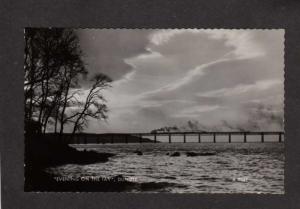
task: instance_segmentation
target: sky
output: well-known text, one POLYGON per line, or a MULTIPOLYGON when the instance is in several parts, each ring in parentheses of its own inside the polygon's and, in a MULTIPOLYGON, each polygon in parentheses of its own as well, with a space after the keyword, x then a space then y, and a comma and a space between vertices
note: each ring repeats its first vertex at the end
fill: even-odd
POLYGON ((147 132, 165 126, 173 126, 184 127, 187 121, 195 121, 203 127, 213 127, 219 130, 229 128, 224 126, 224 121, 231 126, 236 126, 248 128, 258 124, 257 129, 268 131, 283 129, 278 124, 278 117, 283 119, 284 84, 284 30, 232 30, 218 29, 214 30, 186 29, 153 30, 125 29, 84 29, 75 31, 79 37, 81 48, 84 54, 83 58, 90 75, 100 72, 105 74, 113 79, 112 87, 102 92, 106 99, 109 111, 107 121, 90 121, 89 125, 85 132, 101 133, 106 132, 147 132))

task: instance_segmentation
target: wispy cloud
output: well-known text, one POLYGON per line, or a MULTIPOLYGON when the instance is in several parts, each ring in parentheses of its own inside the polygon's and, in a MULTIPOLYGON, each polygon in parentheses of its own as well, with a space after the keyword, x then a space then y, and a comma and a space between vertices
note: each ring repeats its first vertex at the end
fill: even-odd
POLYGON ((223 30, 205 30, 204 33, 207 33, 211 38, 216 39, 224 39, 226 45, 232 47, 233 51, 226 55, 229 57, 233 57, 232 56, 238 59, 242 59, 253 58, 258 56, 262 56, 266 53, 263 48, 259 44, 255 42, 253 30, 225 30, 221 29, 223 30))
POLYGON ((212 111, 217 109, 221 107, 218 105, 200 105, 198 106, 194 106, 190 108, 186 109, 184 109, 178 113, 174 115, 173 116, 173 117, 177 117, 192 118, 198 118, 200 113, 212 111))
POLYGON ((123 84, 131 81, 135 75, 136 73, 137 72, 133 70, 129 72, 119 79, 115 81, 112 82, 112 87, 117 87, 123 84))
POLYGON ((277 85, 283 85, 283 81, 281 80, 265 80, 261 81, 258 81, 253 84, 240 84, 234 87, 230 88, 224 88, 212 91, 204 92, 205 93, 200 93, 196 94, 199 96, 208 97, 224 97, 233 96, 249 92, 250 91, 263 91, 273 87, 277 85))
POLYGON ((93 43, 85 44, 88 59, 96 62, 90 66, 100 66, 99 71, 103 69, 108 73, 112 73, 114 78, 113 87, 104 92, 105 96, 108 101, 109 115, 108 123, 101 126, 95 131, 148 131, 162 126, 184 122, 190 117, 202 123, 207 123, 213 126, 223 120, 235 120, 235 124, 247 121, 248 105, 251 101, 256 103, 267 104, 274 103, 276 110, 283 107, 283 46, 284 30, 214 30, 182 29, 170 30, 153 30, 140 32, 139 30, 107 32, 94 35, 99 46, 104 42, 106 47, 99 50, 93 43), (110 46, 116 49, 111 50, 110 46), (266 100, 267 97, 272 99, 266 100))
POLYGON ((159 88, 152 91, 145 92, 140 95, 143 98, 145 98, 153 96, 160 93, 167 93, 171 91, 175 91, 181 87, 189 84, 193 79, 198 78, 204 75, 205 73, 205 69, 212 65, 226 61, 228 59, 221 59, 216 61, 215 61, 198 66, 193 69, 189 70, 187 70, 187 72, 183 77, 179 78, 178 79, 159 88))
POLYGON ((188 31, 189 32, 193 31, 190 29, 186 30, 182 29, 164 29, 166 30, 161 30, 157 31, 150 35, 149 40, 150 38, 150 42, 156 45, 161 45, 167 43, 173 36, 181 34, 188 31))
POLYGON ((259 56, 263 56, 265 53, 263 49, 260 45, 256 43, 254 39, 252 30, 236 30, 214 29, 203 30, 193 29, 177 29, 173 30, 169 29, 167 30, 163 30, 157 31, 150 35, 150 40, 152 44, 159 45, 165 44, 175 36, 180 35, 185 33, 202 34, 206 34, 210 39, 219 40, 224 40, 225 44, 233 49, 230 53, 226 54, 227 57, 235 56, 237 58, 242 59, 259 56))

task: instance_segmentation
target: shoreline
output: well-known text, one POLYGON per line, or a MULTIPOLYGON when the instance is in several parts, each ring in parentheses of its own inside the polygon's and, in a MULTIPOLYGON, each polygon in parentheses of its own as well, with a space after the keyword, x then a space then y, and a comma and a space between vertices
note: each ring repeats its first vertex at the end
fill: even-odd
POLYGON ((117 192, 128 191, 126 192, 134 191, 163 190, 170 186, 174 186, 175 185, 167 182, 158 182, 139 183, 132 181, 130 181, 121 175, 118 175, 111 178, 98 178, 97 180, 85 179, 77 180, 71 179, 61 180, 45 171, 45 169, 49 167, 70 164, 86 165, 96 163, 104 163, 108 161, 110 157, 116 156, 115 154, 109 153, 100 153, 93 151, 85 151, 87 150, 80 151, 64 143, 59 143, 43 140, 42 137, 32 138, 25 137, 25 183, 24 190, 27 192, 73 192, 90 192, 94 191, 105 192, 117 192))

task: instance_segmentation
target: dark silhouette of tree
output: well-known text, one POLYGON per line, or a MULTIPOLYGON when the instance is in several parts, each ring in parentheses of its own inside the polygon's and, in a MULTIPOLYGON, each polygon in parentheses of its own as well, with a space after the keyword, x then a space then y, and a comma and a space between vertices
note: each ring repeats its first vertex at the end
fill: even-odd
POLYGON ((79 80, 87 78, 87 71, 82 60, 82 52, 80 49, 78 37, 73 30, 67 29, 54 28, 46 29, 26 28, 25 33, 25 51, 24 60, 25 80, 24 84, 25 104, 25 132, 38 133, 45 133, 50 124, 54 129, 55 133, 63 134, 65 124, 73 122, 75 131, 79 130, 85 124, 87 124, 87 118, 98 118, 96 119, 106 118, 107 107, 103 103, 105 102, 104 98, 96 95, 101 95, 100 92, 111 80, 106 75, 96 76, 89 97, 85 99, 86 104, 77 100, 80 91, 79 80), (86 107, 78 112, 70 115, 68 108, 78 105, 78 110, 82 106, 86 107), (97 109, 93 113, 92 109, 97 109), (39 129, 34 132, 34 128, 39 129))
POLYGON ((110 83, 112 80, 107 76, 103 74, 96 74, 91 80, 93 83, 92 87, 89 90, 84 102, 79 101, 76 105, 79 109, 75 111, 76 112, 67 119, 70 120, 74 117, 74 123, 73 132, 71 133, 75 134, 75 132, 80 131, 88 124, 88 119, 92 118, 95 119, 107 119, 107 114, 108 110, 106 104, 105 105, 106 100, 105 99, 101 93, 102 90, 107 88, 110 87, 110 83))

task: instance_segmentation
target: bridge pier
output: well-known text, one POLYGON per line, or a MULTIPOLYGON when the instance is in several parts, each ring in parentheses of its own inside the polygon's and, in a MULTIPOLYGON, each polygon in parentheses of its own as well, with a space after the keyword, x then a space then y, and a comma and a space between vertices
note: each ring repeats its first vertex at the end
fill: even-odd
POLYGON ((261 136, 261 142, 264 143, 264 133, 262 131, 261 136))
POLYGON ((282 142, 282 135, 283 134, 279 133, 279 142, 282 142))

